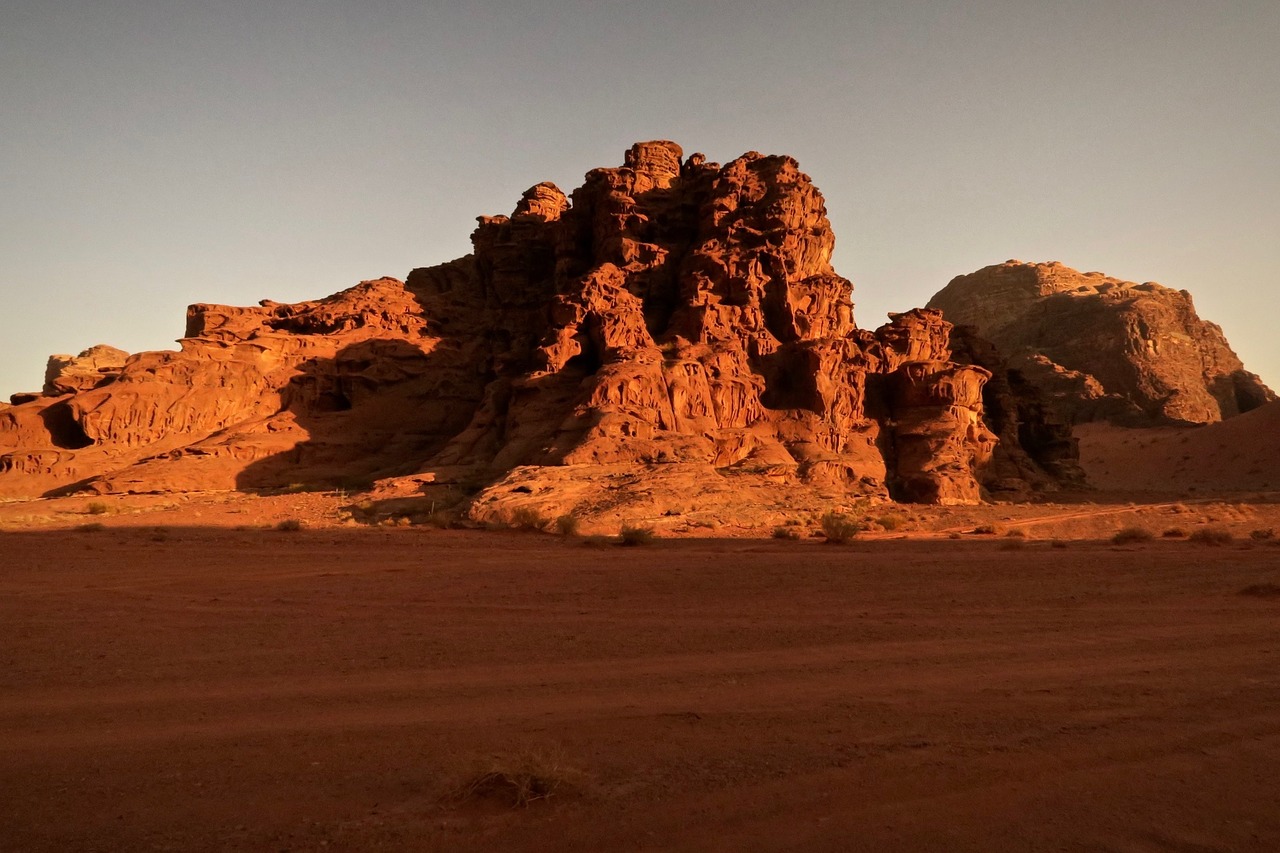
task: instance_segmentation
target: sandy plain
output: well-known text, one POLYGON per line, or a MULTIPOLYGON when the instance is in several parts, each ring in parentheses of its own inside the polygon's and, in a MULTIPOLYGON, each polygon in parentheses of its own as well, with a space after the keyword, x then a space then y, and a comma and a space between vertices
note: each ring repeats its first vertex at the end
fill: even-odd
POLYGON ((0 505, 0 847, 6 850, 951 850, 1273 851, 1280 839, 1280 547, 1248 533, 1280 527, 1280 504, 1265 499, 1101 501, 912 511, 904 530, 880 532, 850 544, 708 536, 627 548, 530 533, 335 525, 339 496, 304 494, 259 498, 231 495, 106 499, 106 512, 79 499, 0 505), (1158 535, 1170 528, 1231 530, 1232 542, 1217 547, 1158 535), (1152 541, 1112 545, 1111 532, 1136 524, 1157 533, 1152 541), (513 780, 550 796, 518 805, 513 780), (285 518, 303 519, 304 530, 273 530, 285 518), (986 517, 997 535, 970 532, 986 517))

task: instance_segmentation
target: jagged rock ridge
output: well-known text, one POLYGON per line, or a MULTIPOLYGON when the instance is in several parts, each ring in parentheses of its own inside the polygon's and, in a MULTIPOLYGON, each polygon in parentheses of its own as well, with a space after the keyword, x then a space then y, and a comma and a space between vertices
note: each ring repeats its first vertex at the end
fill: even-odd
POLYGON ((908 311, 874 332, 855 328, 850 284, 830 267, 834 241, 821 195, 792 158, 748 153, 721 168, 667 141, 633 145, 622 168, 594 169, 569 197, 549 183, 528 189, 510 216, 479 217, 472 255, 397 279, 376 279, 318 302, 241 308, 194 304, 180 351, 134 354, 106 383, 54 392, 0 413, 0 488, 10 493, 68 487, 111 491, 272 486, 287 483, 402 477, 427 492, 444 487, 468 491, 474 517, 499 515, 524 502, 546 511, 678 514, 721 501, 785 504, 805 488, 828 503, 864 496, 947 503, 979 500, 978 476, 997 442, 982 418, 987 368, 951 359, 950 326, 936 310, 908 311))
POLYGON ((927 304, 941 310, 952 323, 970 325, 997 346, 1012 368, 1041 390, 1070 422, 1104 419, 1131 424, 1167 422, 1210 423, 1248 411, 1276 398, 1254 373, 1248 373, 1217 325, 1199 319, 1188 291, 1178 291, 1150 282, 1140 284, 1115 279, 1096 272, 1080 273, 1059 263, 1026 263, 1012 260, 955 278, 927 304))

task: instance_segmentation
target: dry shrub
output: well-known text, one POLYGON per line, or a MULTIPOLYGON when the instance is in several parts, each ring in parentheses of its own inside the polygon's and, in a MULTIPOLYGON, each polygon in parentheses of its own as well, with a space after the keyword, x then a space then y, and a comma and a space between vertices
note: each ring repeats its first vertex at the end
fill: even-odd
POLYGON ((300 519, 293 518, 280 521, 276 524, 274 530, 282 532, 296 532, 302 530, 304 526, 300 519))
POLYGON ((850 516, 840 513, 828 512, 822 516, 820 523, 822 531, 828 543, 837 544, 843 544, 855 538, 864 528, 860 521, 850 516))
POLYGON ((1276 531, 1270 527, 1266 529, 1256 529, 1251 531, 1250 534, 1251 539, 1258 541, 1269 541, 1276 538, 1276 531))
POLYGON ((1027 543, 1025 538, 1014 537, 1016 538, 1006 538, 1000 541, 1000 550, 1006 550, 1010 551, 1023 549, 1027 543))
POLYGON ((1280 598, 1280 584, 1270 583, 1259 583, 1250 585, 1239 591, 1241 595, 1264 598, 1280 598))
POLYGON ((877 522, 885 531, 892 531, 896 530, 902 526, 904 522, 903 518, 895 514, 887 514, 879 516, 876 520, 877 522))
POLYGON ((799 532, 795 527, 779 526, 774 528, 772 535, 773 539, 792 540, 797 540, 801 537, 799 532))
POLYGON ((529 752, 513 756, 495 756, 480 770, 454 791, 452 798, 459 801, 482 799, 496 801, 510 808, 526 808, 536 802, 549 800, 557 794, 566 792, 580 776, 578 772, 567 767, 558 753, 529 752))
POLYGON ((1151 541, 1154 537, 1150 531, 1143 528, 1135 527, 1125 527, 1112 536, 1111 542, 1118 545, 1151 541))
POLYGON ((100 515, 109 513, 109 508, 107 504, 100 502, 91 502, 85 506, 85 512, 90 515, 100 515))
POLYGON ((973 535, 994 535, 998 532, 996 526, 991 524, 986 524, 975 527, 971 532, 973 535))
POLYGON ((1003 535, 1007 538, 1014 538, 1023 539, 1027 538, 1027 533, 1021 529, 1010 529, 1003 535))
POLYGON ((568 536, 577 536, 579 527, 579 519, 575 516, 571 514, 562 514, 556 518, 554 524, 556 529, 561 535, 568 536))
POLYGON ((1161 534, 1163 538, 1185 538, 1189 535, 1186 530, 1181 528, 1168 528, 1161 534))
POLYGON ((655 539, 655 532, 653 527, 648 527, 624 525, 620 531, 620 544, 629 547, 648 545, 655 539))
POLYGON ((105 525, 99 522, 92 522, 79 525, 74 528, 76 532, 99 532, 105 530, 105 525))
POLYGON ((516 508, 511 515, 510 525, 516 529, 540 531, 545 528, 547 521, 535 508, 525 506, 516 508))
POLYGON ((1201 544, 1212 546, 1221 546, 1230 544, 1233 540, 1232 534, 1228 531, 1222 528, 1216 527, 1208 527, 1197 530, 1189 536, 1189 540, 1201 544))

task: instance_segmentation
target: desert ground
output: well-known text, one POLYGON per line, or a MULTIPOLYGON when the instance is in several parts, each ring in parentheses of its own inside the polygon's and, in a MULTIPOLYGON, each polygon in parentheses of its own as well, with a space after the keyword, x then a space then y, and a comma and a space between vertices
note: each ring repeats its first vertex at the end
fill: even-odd
POLYGON ((1128 500, 1087 495, 1050 504, 892 509, 901 519, 843 545, 828 545, 804 522, 795 541, 734 530, 628 547, 585 537, 352 522, 340 494, 258 496, 123 496, 0 504, 0 847, 6 850, 947 850, 1276 851, 1280 842, 1280 549, 1267 534, 1280 526, 1275 495, 1128 500), (1132 526, 1154 537, 1114 544, 1113 533, 1132 526))

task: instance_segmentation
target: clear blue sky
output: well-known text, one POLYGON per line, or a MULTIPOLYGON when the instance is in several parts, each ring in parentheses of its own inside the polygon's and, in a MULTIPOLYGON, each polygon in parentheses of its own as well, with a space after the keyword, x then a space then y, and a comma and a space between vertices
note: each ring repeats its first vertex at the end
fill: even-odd
POLYGON ((793 154, 824 192, 837 237, 836 270, 854 281, 859 325, 878 326, 886 312, 921 305, 953 276, 1008 259, 1046 260, 1191 290, 1202 315, 1221 324, 1246 365, 1280 387, 1280 345, 1275 331, 1280 242, 1280 5, 1276 0, 887 0, 883 2, 431 2, 6 0, 0 17, 0 394, 39 388, 46 356, 105 342, 133 351, 171 347, 189 303, 319 298, 359 281, 466 254, 476 214, 509 213, 524 188, 545 179, 570 190, 592 166, 617 165, 632 141, 666 137, 721 163, 747 150, 793 154))

